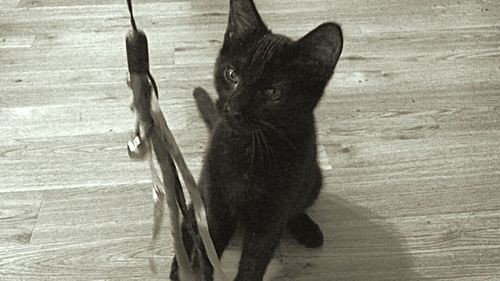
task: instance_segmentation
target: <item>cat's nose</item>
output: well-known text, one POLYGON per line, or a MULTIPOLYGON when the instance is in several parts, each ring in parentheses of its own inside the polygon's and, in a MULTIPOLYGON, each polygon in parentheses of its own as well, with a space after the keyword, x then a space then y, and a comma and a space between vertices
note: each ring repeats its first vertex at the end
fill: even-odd
POLYGON ((233 119, 234 120, 238 122, 241 122, 242 121, 242 117, 240 112, 234 111, 233 111, 229 114, 231 114, 231 116, 233 119))
POLYGON ((234 121, 241 122, 242 120, 242 116, 241 111, 237 110, 239 109, 234 109, 234 108, 227 104, 224 108, 224 111, 225 115, 232 119, 234 121))

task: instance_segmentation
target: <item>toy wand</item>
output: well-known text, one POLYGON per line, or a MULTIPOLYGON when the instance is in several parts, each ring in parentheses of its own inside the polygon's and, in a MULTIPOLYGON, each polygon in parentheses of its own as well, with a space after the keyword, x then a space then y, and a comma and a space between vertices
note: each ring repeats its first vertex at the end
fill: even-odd
MULTIPOLYGON (((169 210, 172 235, 174 239, 174 247, 179 269, 179 278, 183 281, 190 281, 201 280, 204 264, 201 252, 204 245, 207 256, 214 269, 215 280, 227 281, 221 266, 212 241, 210 237, 205 210, 200 192, 192 175, 189 170, 161 111, 158 100, 158 90, 154 79, 149 70, 149 59, 147 38, 144 32, 137 29, 133 14, 131 0, 127 0, 128 8, 130 13, 132 30, 127 34, 126 43, 128 67, 130 75, 129 85, 133 92, 133 100, 132 107, 136 115, 136 124, 135 135, 128 145, 129 156, 133 159, 143 159, 148 158, 153 179, 154 216, 155 220, 153 228, 152 248, 159 232, 159 226, 163 216, 164 203, 166 200, 169 210), (188 227, 188 232, 192 237, 194 242, 193 249, 197 254, 192 256, 191 262, 183 244, 182 235, 180 224, 179 209, 188 227), (193 206, 195 217, 193 218, 187 210, 186 202, 177 170, 179 171, 190 195, 193 206), (163 184, 159 178, 152 160, 153 150, 160 167, 163 178, 163 184), (151 95, 153 90, 156 95, 151 95), (198 233, 194 230, 198 228, 198 233)), ((154 263, 151 264, 154 271, 154 263)))

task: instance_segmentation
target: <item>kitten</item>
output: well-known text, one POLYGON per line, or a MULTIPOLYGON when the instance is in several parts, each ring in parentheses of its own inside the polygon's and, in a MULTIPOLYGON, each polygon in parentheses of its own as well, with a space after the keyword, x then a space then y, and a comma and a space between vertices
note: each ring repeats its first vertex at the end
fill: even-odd
MULTIPOLYGON (((340 27, 334 23, 324 23, 297 41, 273 33, 265 26, 252 0, 231 0, 228 24, 223 44, 215 65, 215 84, 218 96, 216 105, 211 104, 208 95, 200 89, 195 90, 195 98, 200 106, 201 113, 211 132, 211 137, 199 183, 200 188, 205 192, 205 201, 210 232, 218 254, 222 254, 239 223, 244 227, 244 243, 236 281, 260 281, 263 276, 284 231, 289 230, 297 241, 308 247, 320 247, 323 242, 323 235, 319 227, 305 212, 314 202, 318 196, 323 181, 317 161, 315 119, 313 113, 331 77, 342 50, 343 37, 340 27)), ((175 260, 171 274, 171 280, 178 280, 175 260)), ((206 280, 212 280, 212 268, 207 268, 205 274, 206 280)), ((193 242, 185 238, 185 246, 189 251, 193 242)))

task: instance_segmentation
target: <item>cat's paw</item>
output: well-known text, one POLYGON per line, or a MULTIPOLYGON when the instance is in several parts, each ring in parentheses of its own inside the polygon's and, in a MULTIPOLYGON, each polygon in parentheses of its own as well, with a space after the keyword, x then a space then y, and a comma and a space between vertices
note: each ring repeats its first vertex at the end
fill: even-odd
POLYGON ((204 89, 200 87, 196 87, 193 92, 193 94, 195 101, 201 116, 210 130, 213 128, 219 116, 216 105, 215 104, 208 93, 204 89))
POLYGON ((309 248, 317 248, 323 245, 324 239, 321 229, 319 227, 307 214, 303 213, 294 217, 287 223, 287 227, 290 232, 295 239, 300 243, 309 248))

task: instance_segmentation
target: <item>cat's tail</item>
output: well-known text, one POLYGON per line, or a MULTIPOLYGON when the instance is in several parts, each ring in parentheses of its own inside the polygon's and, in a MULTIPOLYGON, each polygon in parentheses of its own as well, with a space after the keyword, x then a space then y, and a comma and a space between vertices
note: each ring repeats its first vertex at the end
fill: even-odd
POLYGON ((219 113, 218 112, 215 104, 209 95, 204 89, 200 87, 196 87, 193 92, 193 96, 194 98, 200 114, 206 125, 211 132, 216 123, 219 117, 219 113))

